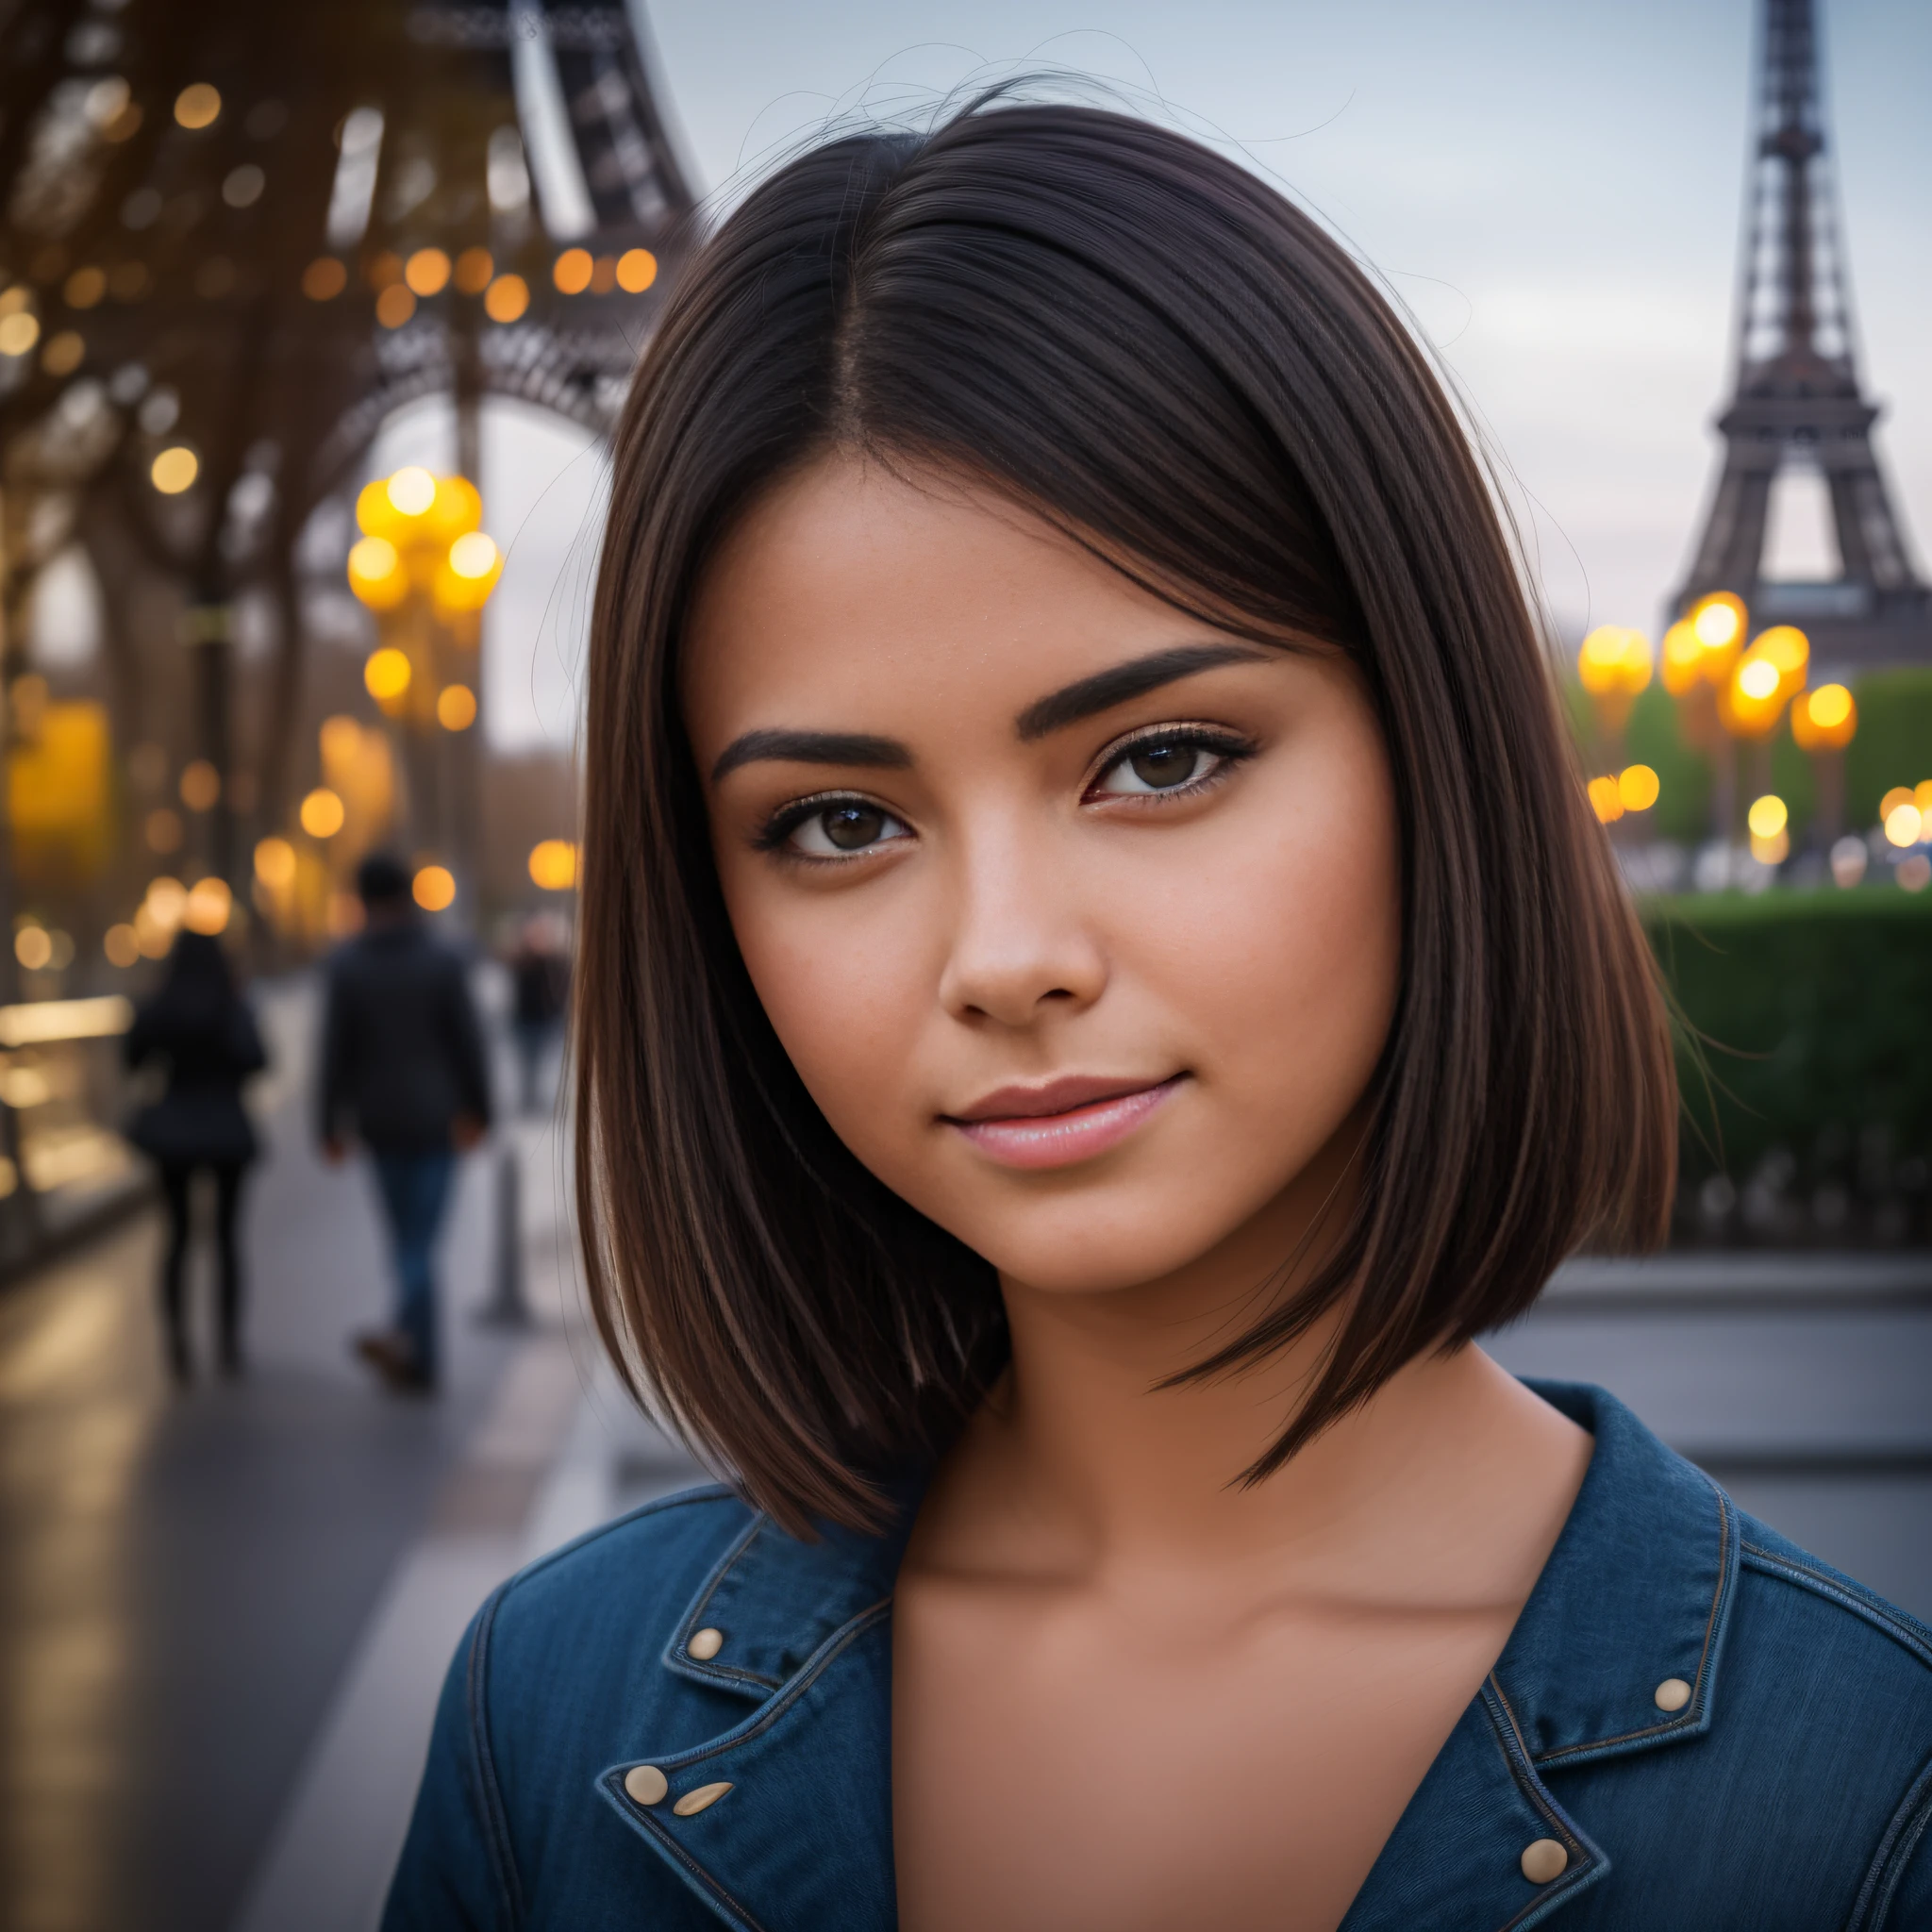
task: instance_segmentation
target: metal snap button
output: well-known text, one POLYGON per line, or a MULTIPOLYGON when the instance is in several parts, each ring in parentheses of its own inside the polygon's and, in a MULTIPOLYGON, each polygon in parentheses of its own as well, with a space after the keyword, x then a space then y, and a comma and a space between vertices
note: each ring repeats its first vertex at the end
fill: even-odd
POLYGON ((625 1774, 623 1787, 630 1799, 642 1806, 656 1806, 668 1792, 668 1779, 659 1768, 643 1763, 634 1767, 625 1774))
POLYGON ((688 1654, 693 1658, 703 1661, 715 1657, 723 1647, 724 1641, 724 1633, 715 1627, 705 1627, 693 1633, 687 1645, 688 1654))
POLYGON ((693 1790, 677 1800, 673 1807, 674 1813, 681 1818, 692 1816, 709 1807, 733 1789, 731 1782, 716 1782, 693 1790))
POLYGON ((1544 1885, 1558 1877, 1568 1867, 1568 1853, 1561 1843, 1550 1839, 1541 1839, 1530 1843, 1523 1852, 1520 1862, 1524 1876, 1534 1884, 1544 1885))
POLYGON ((1666 1679, 1657 1686, 1654 1693, 1654 1701, 1658 1708, 1666 1713, 1681 1710, 1689 1702, 1692 1694, 1691 1688, 1686 1681, 1675 1677, 1666 1679))

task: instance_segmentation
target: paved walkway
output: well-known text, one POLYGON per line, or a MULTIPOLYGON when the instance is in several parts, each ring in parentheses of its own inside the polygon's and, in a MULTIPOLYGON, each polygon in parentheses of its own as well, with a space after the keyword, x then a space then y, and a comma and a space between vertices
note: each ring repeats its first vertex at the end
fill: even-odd
MULTIPOLYGON (((317 1166, 301 1112, 311 1002, 299 985, 262 997, 280 1083, 267 1097, 272 1148, 245 1208, 253 1287, 248 1380, 173 1393, 160 1376, 150 1296, 158 1228, 142 1219, 0 1297, 0 1924, 37 1932, 369 1932, 400 1840, 443 1666, 468 1617, 491 1586, 525 1560, 695 1472, 623 1402, 585 1334, 578 1308, 558 1137, 544 1124, 515 1124, 464 1168, 445 1257, 450 1389, 435 1406, 397 1402, 372 1390, 344 1352, 346 1333, 383 1312, 386 1274, 367 1174, 317 1166), (508 1147, 520 1164, 524 1261, 537 1325, 508 1334, 475 1323, 494 1277, 494 1164, 508 1147)), ((1493 1350, 1519 1372, 1601 1380, 1719 1475, 1747 1507, 1920 1613, 1932 1607, 1932 1257, 1833 1264, 1774 1256, 1576 1271, 1493 1350)))

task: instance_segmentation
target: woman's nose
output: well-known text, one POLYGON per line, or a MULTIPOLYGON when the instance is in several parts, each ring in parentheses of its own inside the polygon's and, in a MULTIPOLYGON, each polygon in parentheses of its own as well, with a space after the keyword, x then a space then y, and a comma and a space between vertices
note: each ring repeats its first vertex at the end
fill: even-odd
POLYGON ((1097 999, 1108 978, 1104 951, 1081 914, 1082 899, 1076 881, 1056 863, 1050 836, 1036 841, 1011 836, 979 841, 962 857, 964 874, 957 899, 958 918, 939 991, 945 1009, 956 1018, 1020 1028, 1036 1023, 1048 1010, 1079 1008, 1097 999))

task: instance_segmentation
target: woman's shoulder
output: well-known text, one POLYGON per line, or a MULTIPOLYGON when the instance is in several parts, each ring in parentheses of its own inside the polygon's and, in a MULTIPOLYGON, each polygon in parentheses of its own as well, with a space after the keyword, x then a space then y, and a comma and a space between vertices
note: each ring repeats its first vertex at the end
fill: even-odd
POLYGON ((714 1482, 650 1501, 575 1539, 518 1572, 501 1586, 486 1608, 488 1643, 497 1657, 527 1647, 540 1651, 556 1648, 587 1664, 606 1629, 622 1630, 625 1652, 661 1626, 666 1634, 707 1575, 761 1519, 731 1487, 714 1482))

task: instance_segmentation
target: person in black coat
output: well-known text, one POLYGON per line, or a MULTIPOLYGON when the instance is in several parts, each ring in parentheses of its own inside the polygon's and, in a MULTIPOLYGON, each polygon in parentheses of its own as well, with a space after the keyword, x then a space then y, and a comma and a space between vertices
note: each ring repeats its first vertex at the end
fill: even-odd
POLYGON ((484 1042, 462 957, 425 929, 414 913, 408 875, 396 860, 378 853, 358 867, 358 889, 367 912, 364 931, 335 953, 329 965, 319 1101, 321 1143, 331 1161, 343 1159, 352 1135, 369 1148, 390 1229, 398 1282, 393 1326, 358 1337, 355 1349, 394 1388, 427 1392, 437 1384, 438 1354, 433 1255, 454 1177, 455 1157, 479 1141, 490 1122, 491 1103, 484 1042))
POLYGON ((129 1068, 164 1062, 167 1083, 162 1096, 139 1111, 129 1124, 128 1139, 157 1163, 169 1218, 169 1236, 161 1271, 160 1292, 169 1364, 177 1381, 191 1375, 184 1305, 184 1267, 192 1232, 191 1193, 193 1174, 204 1169, 214 1175, 219 1271, 219 1362, 225 1374, 240 1372, 243 1288, 236 1228, 242 1177, 258 1150, 255 1131, 240 1098, 242 1082, 266 1065, 266 1055, 250 1008, 238 990, 218 939, 184 929, 174 941, 161 987, 140 1007, 123 1046, 129 1068))

